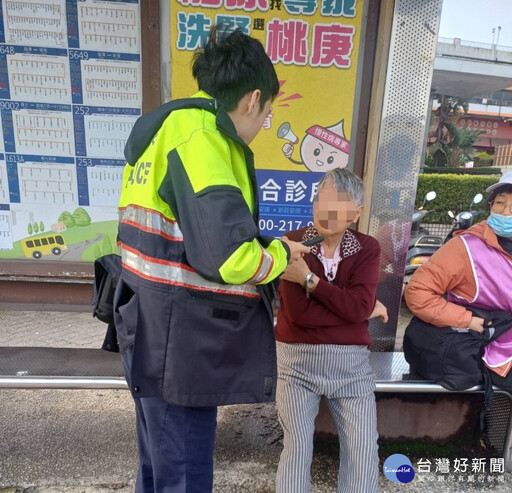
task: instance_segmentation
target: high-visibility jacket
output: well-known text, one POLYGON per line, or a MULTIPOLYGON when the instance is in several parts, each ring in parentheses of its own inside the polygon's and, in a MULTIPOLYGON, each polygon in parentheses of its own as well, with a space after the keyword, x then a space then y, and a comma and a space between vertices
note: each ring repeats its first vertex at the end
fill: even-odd
POLYGON ((160 396, 174 404, 203 406, 272 400, 276 375, 272 317, 268 291, 263 287, 286 269, 288 250, 281 241, 259 235, 258 225, 258 198, 252 151, 238 136, 229 115, 203 92, 191 98, 168 103, 137 121, 126 145, 125 154, 128 163, 123 174, 118 241, 122 263, 122 273, 115 296, 115 319, 121 351, 133 343, 131 390, 138 397, 160 396))

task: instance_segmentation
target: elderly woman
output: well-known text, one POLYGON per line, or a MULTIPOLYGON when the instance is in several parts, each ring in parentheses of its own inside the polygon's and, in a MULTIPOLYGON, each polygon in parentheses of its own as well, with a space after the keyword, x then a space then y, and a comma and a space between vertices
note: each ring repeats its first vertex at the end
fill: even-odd
POLYGON ((369 345, 368 320, 372 315, 387 319, 385 308, 376 301, 380 248, 378 242, 373 238, 348 228, 360 217, 363 206, 363 185, 360 179, 347 169, 335 169, 326 173, 320 182, 313 206, 314 226, 288 233, 288 237, 295 241, 304 241, 320 235, 325 239, 302 258, 290 264, 281 278, 279 297, 281 305, 275 330, 277 343, 278 377, 276 398, 280 421, 284 432, 284 445, 277 473, 276 488, 277 493, 301 493, 310 491, 310 468, 312 459, 314 424, 321 396, 325 396, 337 426, 340 444, 340 459, 338 483, 338 492, 354 493, 358 492, 371 493, 377 491, 378 475, 378 459, 374 376, 369 363, 369 345))
MULTIPOLYGON (((487 189, 491 194, 489 199, 490 217, 465 231, 458 232, 456 236, 435 253, 426 264, 416 271, 409 284, 405 293, 406 302, 412 312, 423 321, 442 327, 466 328, 483 333, 483 319, 475 316, 465 307, 472 306, 489 310, 503 310, 512 312, 512 217, 512 172, 507 172, 498 182, 487 189)), ((510 378, 506 380, 512 359, 512 330, 509 330, 487 346, 483 358, 487 366, 494 371, 490 373, 492 382, 499 386, 511 388, 510 378)))

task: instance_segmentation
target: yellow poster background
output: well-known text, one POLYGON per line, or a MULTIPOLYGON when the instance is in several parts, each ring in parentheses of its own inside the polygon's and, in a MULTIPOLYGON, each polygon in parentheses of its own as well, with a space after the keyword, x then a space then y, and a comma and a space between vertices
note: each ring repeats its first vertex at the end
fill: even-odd
MULTIPOLYGON (((209 21, 213 26, 219 16, 236 17, 239 22, 246 23, 246 32, 261 42, 269 55, 272 48, 269 38, 269 29, 276 26, 299 22, 302 29, 307 28, 307 36, 302 36, 302 48, 298 47, 297 38, 291 40, 290 29, 287 30, 289 51, 307 53, 305 66, 273 59, 281 87, 281 92, 272 104, 272 116, 252 144, 257 168, 290 171, 325 171, 320 168, 293 163, 284 153, 283 146, 294 137, 279 138, 277 132, 283 123, 288 122, 291 130, 298 140, 290 157, 297 162, 308 161, 301 156, 300 144, 307 135, 306 131, 314 126, 317 132, 334 126, 342 121, 344 136, 347 141, 351 140, 363 6, 362 0, 251 0, 171 0, 171 87, 173 99, 191 96, 197 89, 197 85, 191 74, 192 58, 199 28, 205 29, 209 21), (329 66, 312 66, 312 59, 315 48, 313 41, 316 30, 353 30, 349 55, 342 56, 342 62, 350 66, 341 68, 334 63, 329 66), (315 9, 312 15, 289 13, 292 9, 304 10, 304 4, 308 10, 315 9), (322 9, 330 9, 332 15, 322 15, 322 9), (266 6, 268 10, 260 10, 266 6)), ((325 134, 323 139, 332 138, 340 134, 340 125, 325 134)), ((342 51, 348 53, 345 43, 342 51)))

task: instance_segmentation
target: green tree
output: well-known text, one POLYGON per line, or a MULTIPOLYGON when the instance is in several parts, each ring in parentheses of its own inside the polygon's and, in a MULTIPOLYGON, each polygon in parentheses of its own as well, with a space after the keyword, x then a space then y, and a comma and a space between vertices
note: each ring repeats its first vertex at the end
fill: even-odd
POLYGON ((94 248, 93 253, 94 258, 98 258, 102 256, 101 254, 101 250, 98 244, 96 244, 94 248))
POLYGON ((436 167, 457 167, 471 159, 475 152, 473 145, 476 141, 482 132, 479 130, 473 130, 466 126, 462 127, 457 126, 458 121, 461 116, 467 113, 468 109, 468 103, 461 98, 443 95, 438 95, 437 100, 439 104, 438 108, 433 112, 433 129, 430 133, 429 137, 434 140, 428 151, 426 162, 436 167))
POLYGON ((73 216, 75 223, 76 226, 87 226, 91 224, 91 219, 88 213, 83 208, 79 207, 73 212, 73 216))
POLYGON ((102 253, 103 255, 107 255, 113 253, 112 244, 110 237, 107 233, 103 238, 102 245, 102 253))
POLYGON ((466 125, 463 127, 458 127, 454 125, 451 129, 452 139, 448 146, 447 163, 449 167, 457 167, 466 163, 472 160, 476 152, 473 146, 478 139, 478 136, 484 133, 480 130, 471 129, 466 125))
POLYGON ((65 224, 66 228, 70 228, 74 226, 75 226, 75 220, 73 216, 70 212, 66 211, 65 211, 60 214, 60 215, 57 222, 61 222, 65 224))
POLYGON ((43 232, 45 231, 44 226, 44 225, 43 221, 40 221, 39 225, 39 229, 42 233, 43 232))
POLYGON ((39 231, 39 227, 37 222, 35 221, 33 225, 33 230, 36 235, 39 231))
POLYGON ((439 166, 458 167, 473 159, 475 152, 474 145, 482 131, 471 129, 467 126, 459 127, 451 123, 447 123, 446 126, 450 133, 450 137, 449 142, 443 143, 436 142, 430 148, 429 153, 433 158, 434 166, 439 166))
POLYGON ((33 229, 31 223, 29 223, 27 229, 28 234, 29 236, 33 234, 33 229))

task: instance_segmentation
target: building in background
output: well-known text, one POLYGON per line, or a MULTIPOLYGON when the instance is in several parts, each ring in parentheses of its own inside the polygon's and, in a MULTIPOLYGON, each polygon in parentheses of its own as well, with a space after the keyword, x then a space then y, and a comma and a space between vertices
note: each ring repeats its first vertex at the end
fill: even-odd
MULTIPOLYGON (((498 147, 512 145, 512 47, 500 46, 457 39, 438 38, 432 85, 432 95, 447 95, 464 99, 469 103, 468 113, 457 120, 458 127, 467 126, 471 129, 477 129, 483 131, 474 145, 477 150, 493 154, 498 147)), ((438 104, 434 99, 433 110, 437 109, 438 104)))

